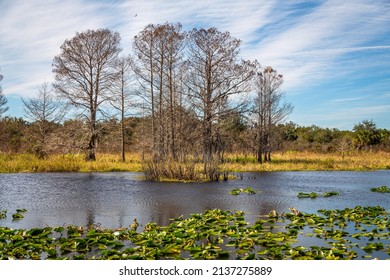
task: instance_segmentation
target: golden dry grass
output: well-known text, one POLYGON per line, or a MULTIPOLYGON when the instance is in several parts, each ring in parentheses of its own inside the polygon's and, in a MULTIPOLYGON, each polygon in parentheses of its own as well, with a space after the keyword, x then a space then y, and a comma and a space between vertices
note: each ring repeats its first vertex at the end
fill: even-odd
POLYGON ((312 171, 319 170, 352 170, 356 171, 361 170, 369 170, 390 169, 390 153, 381 152, 371 153, 358 153, 346 156, 343 158, 338 154, 325 154, 309 152, 288 152, 284 153, 277 153, 273 154, 271 163, 258 164, 255 158, 246 158, 235 155, 228 156, 226 161, 229 161, 221 166, 223 170, 240 172, 259 171, 312 171))
POLYGON ((79 154, 73 155, 53 155, 46 159, 39 159, 33 155, 26 154, 10 155, 0 154, 0 172, 6 173, 29 172, 101 172, 124 171, 134 171, 136 172, 141 171, 141 162, 138 154, 128 155, 126 162, 122 162, 117 155, 111 155, 107 154, 101 155, 97 155, 97 161, 84 161, 84 155, 79 154))
MULTIPOLYGON (((272 163, 258 164, 253 156, 246 156, 235 154, 225 156, 225 163, 220 165, 220 170, 224 171, 237 172, 276 171, 298 171, 321 170, 369 170, 390 169, 390 153, 381 152, 371 153, 357 153, 347 156, 343 159, 339 154, 323 154, 311 152, 288 152, 273 154, 272 163)), ((24 154, 11 155, 5 154, 0 154, 0 172, 5 173, 32 172, 112 172, 127 171, 138 172, 142 170, 141 158, 139 154, 127 154, 125 162, 120 161, 119 155, 105 154, 97 154, 97 161, 84 161, 84 155, 79 154, 73 155, 53 155, 46 159, 38 159, 34 155, 24 154)))

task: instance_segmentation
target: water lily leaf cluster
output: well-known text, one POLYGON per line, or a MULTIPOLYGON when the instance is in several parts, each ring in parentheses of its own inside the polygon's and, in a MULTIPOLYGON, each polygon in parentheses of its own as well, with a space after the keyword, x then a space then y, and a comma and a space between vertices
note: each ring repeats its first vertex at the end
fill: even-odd
POLYGON ((25 215, 21 214, 28 211, 25 209, 16 209, 16 213, 13 213, 12 216, 14 220, 19 220, 24 218, 24 216, 25 215))
POLYGON ((390 193, 390 188, 386 186, 380 186, 382 187, 374 188, 369 189, 373 192, 386 193, 390 193))
MULTIPOLYGON (((299 192, 297 196, 299 198, 316 198, 320 196, 318 193, 314 192, 309 193, 299 192)), ((332 191, 330 192, 326 192, 321 195, 324 197, 338 196, 339 194, 338 192, 332 191)))
POLYGON ((0 219, 5 219, 7 216, 7 210, 4 210, 0 211, 0 219))
POLYGON ((245 214, 240 211, 233 212, 216 209, 190 215, 188 218, 179 217, 172 220, 168 226, 160 226, 155 223, 147 223, 142 230, 131 228, 107 229, 94 226, 85 227, 72 225, 57 227, 34 228, 29 230, 0 227, 0 259, 167 259, 328 259, 351 259, 376 258, 387 259, 390 255, 390 225, 389 214, 381 207, 363 207, 359 206, 352 209, 332 210, 320 210, 317 214, 293 212, 275 216, 264 215, 251 225, 245 219, 245 214), (311 238, 315 245, 305 246, 300 240, 311 238))
POLYGON ((245 188, 236 188, 230 191, 230 194, 233 195, 238 195, 243 193, 248 194, 254 194, 256 193, 252 188, 248 187, 247 188, 243 189, 245 188))

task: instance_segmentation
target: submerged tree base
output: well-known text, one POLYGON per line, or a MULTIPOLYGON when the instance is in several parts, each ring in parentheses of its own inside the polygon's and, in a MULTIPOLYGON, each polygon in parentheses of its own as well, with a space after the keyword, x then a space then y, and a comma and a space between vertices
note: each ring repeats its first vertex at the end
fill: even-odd
POLYGON ((86 227, 70 225, 64 227, 24 229, 13 229, 0 227, 0 259, 135 259, 150 260, 173 259, 266 259, 270 260, 301 259, 321 259, 325 260, 354 259, 390 259, 390 223, 389 214, 381 207, 364 207, 358 206, 352 209, 334 210, 318 210, 319 214, 312 214, 293 211, 279 215, 275 212, 261 217, 252 225, 245 221, 245 215, 242 211, 233 212, 216 209, 193 215, 187 218, 180 217, 172 220, 168 226, 160 226, 154 223, 148 223, 140 233, 132 227, 126 228, 108 229, 91 226, 86 227), (314 242, 308 247, 298 244, 301 237, 310 238, 314 242))

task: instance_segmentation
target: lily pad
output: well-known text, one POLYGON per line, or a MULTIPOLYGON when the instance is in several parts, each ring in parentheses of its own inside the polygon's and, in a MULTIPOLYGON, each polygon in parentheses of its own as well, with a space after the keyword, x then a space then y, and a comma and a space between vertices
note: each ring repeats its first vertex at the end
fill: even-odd
POLYGON ((5 219, 7 217, 6 212, 7 214, 7 210, 4 210, 0 211, 0 219, 5 219))
POLYGON ((236 188, 230 191, 230 194, 233 195, 238 195, 242 193, 251 194, 255 194, 256 192, 251 188, 249 187, 244 189, 242 188, 236 188))
POLYGON ((373 192, 386 193, 390 193, 390 188, 386 186, 380 186, 382 187, 374 188, 369 189, 373 192))
POLYGON ((14 229, 0 227, 0 259, 122 259, 157 260, 168 259, 172 260, 187 259, 266 259, 270 260, 285 259, 327 259, 331 260, 365 258, 364 254, 370 254, 374 258, 381 254, 390 254, 388 213, 380 206, 370 207, 357 206, 340 210, 319 210, 317 214, 300 212, 293 208, 294 213, 278 215, 271 219, 267 216, 251 224, 245 221, 245 213, 241 211, 232 212, 214 209, 192 214, 187 218, 181 217, 174 219, 166 227, 151 223, 143 229, 135 231, 130 228, 108 229, 92 226, 84 227, 73 225, 52 228, 14 229), (302 238, 321 242, 319 246, 299 243, 302 238))
POLYGON ((298 198, 317 198, 318 196, 318 194, 314 192, 309 193, 299 192, 298 194, 298 198))
POLYGON ((24 217, 22 214, 18 213, 14 213, 13 215, 12 213, 12 218, 15 220, 23 219, 24 217))
POLYGON ((337 192, 332 191, 330 192, 326 192, 322 195, 325 197, 337 196, 340 194, 337 192))

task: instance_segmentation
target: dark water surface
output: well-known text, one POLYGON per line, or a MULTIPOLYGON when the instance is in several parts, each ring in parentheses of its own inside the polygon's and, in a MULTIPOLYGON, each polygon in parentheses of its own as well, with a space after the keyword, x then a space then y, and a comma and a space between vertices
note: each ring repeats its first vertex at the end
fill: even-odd
POLYGON ((390 170, 369 172, 290 172, 244 173, 244 180, 232 180, 227 182, 207 183, 159 183, 142 181, 139 173, 64 173, 0 174, 0 211, 8 209, 8 218, 0 220, 0 226, 8 226, 14 228, 28 228, 48 226, 99 224, 104 227, 127 227, 136 217, 142 226, 150 221, 162 225, 167 225, 170 218, 175 218, 181 215, 185 217, 192 213, 200 213, 207 209, 240 210, 245 212, 247 221, 252 222, 275 208, 279 213, 288 212, 289 207, 294 207, 303 212, 315 213, 320 209, 335 209, 352 208, 356 206, 381 206, 388 210, 390 209, 390 194, 372 193, 369 188, 385 185, 390 186, 390 170), (303 199, 297 198, 298 192, 316 192, 320 194, 336 190, 341 195, 329 198, 303 199), (237 196, 228 194, 234 188, 245 188, 250 187, 257 192, 253 195, 242 194, 237 196), (19 221, 12 221, 12 214, 19 208, 24 208, 29 211, 24 214, 25 218, 19 221))

